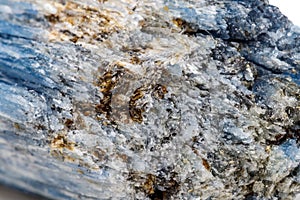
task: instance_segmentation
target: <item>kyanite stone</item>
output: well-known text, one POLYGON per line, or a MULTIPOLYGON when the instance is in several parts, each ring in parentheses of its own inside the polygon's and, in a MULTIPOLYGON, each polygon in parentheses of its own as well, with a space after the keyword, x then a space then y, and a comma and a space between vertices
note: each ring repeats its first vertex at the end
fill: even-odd
POLYGON ((0 0, 0 183, 14 187, 52 199, 111 199, 166 200, 173 199, 208 200, 255 199, 259 200, 292 199, 300 190, 300 86, 300 28, 295 26, 275 7, 262 0, 98 0, 0 0))

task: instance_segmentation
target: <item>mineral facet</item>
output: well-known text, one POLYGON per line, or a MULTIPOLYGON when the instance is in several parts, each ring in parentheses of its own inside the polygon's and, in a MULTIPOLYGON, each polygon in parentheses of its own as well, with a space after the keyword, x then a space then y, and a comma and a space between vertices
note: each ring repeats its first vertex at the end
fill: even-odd
POLYGON ((189 199, 193 200, 206 199, 255 199, 259 200, 292 199, 300 190, 300 45, 300 28, 295 26, 273 6, 262 0, 84 0, 29 0, 25 1, 0 0, 0 182, 53 199, 134 199, 147 200, 189 199))

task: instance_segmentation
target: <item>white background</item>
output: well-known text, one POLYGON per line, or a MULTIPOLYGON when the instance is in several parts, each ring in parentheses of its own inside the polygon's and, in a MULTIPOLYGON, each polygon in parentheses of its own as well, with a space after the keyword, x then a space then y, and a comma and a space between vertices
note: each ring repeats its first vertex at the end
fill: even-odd
MULTIPOLYGON (((272 4, 280 8, 281 12, 289 18, 294 24, 299 26, 300 28, 300 0, 269 0, 270 4, 272 4)), ((0 186, 0 200, 36 200, 39 199, 28 195, 25 195, 17 191, 16 191, 0 186)), ((300 194, 296 199, 296 200, 300 200, 300 194)))
POLYGON ((300 0, 269 0, 269 3, 278 7, 279 7, 280 11, 290 19, 295 25, 300 26, 300 0))

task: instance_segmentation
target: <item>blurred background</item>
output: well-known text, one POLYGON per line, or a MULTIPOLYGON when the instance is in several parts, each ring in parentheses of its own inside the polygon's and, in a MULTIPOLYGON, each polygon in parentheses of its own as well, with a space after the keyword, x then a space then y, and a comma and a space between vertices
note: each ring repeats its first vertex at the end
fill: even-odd
POLYGON ((12 189, 8 187, 1 185, 0 186, 0 200, 46 200, 45 198, 37 196, 30 194, 25 193, 15 189, 12 189))

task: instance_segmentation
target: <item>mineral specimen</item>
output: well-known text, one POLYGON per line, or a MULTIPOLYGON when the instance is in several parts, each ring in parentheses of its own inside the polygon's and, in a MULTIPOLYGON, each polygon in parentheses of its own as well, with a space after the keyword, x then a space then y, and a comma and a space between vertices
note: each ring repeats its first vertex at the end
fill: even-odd
POLYGON ((300 190, 300 75, 300 29, 294 25, 273 6, 262 0, 97 0, 29 0, 25 2, 12 0, 0 0, 0 182, 53 199, 189 199, 193 200, 206 199, 292 199, 300 190))

